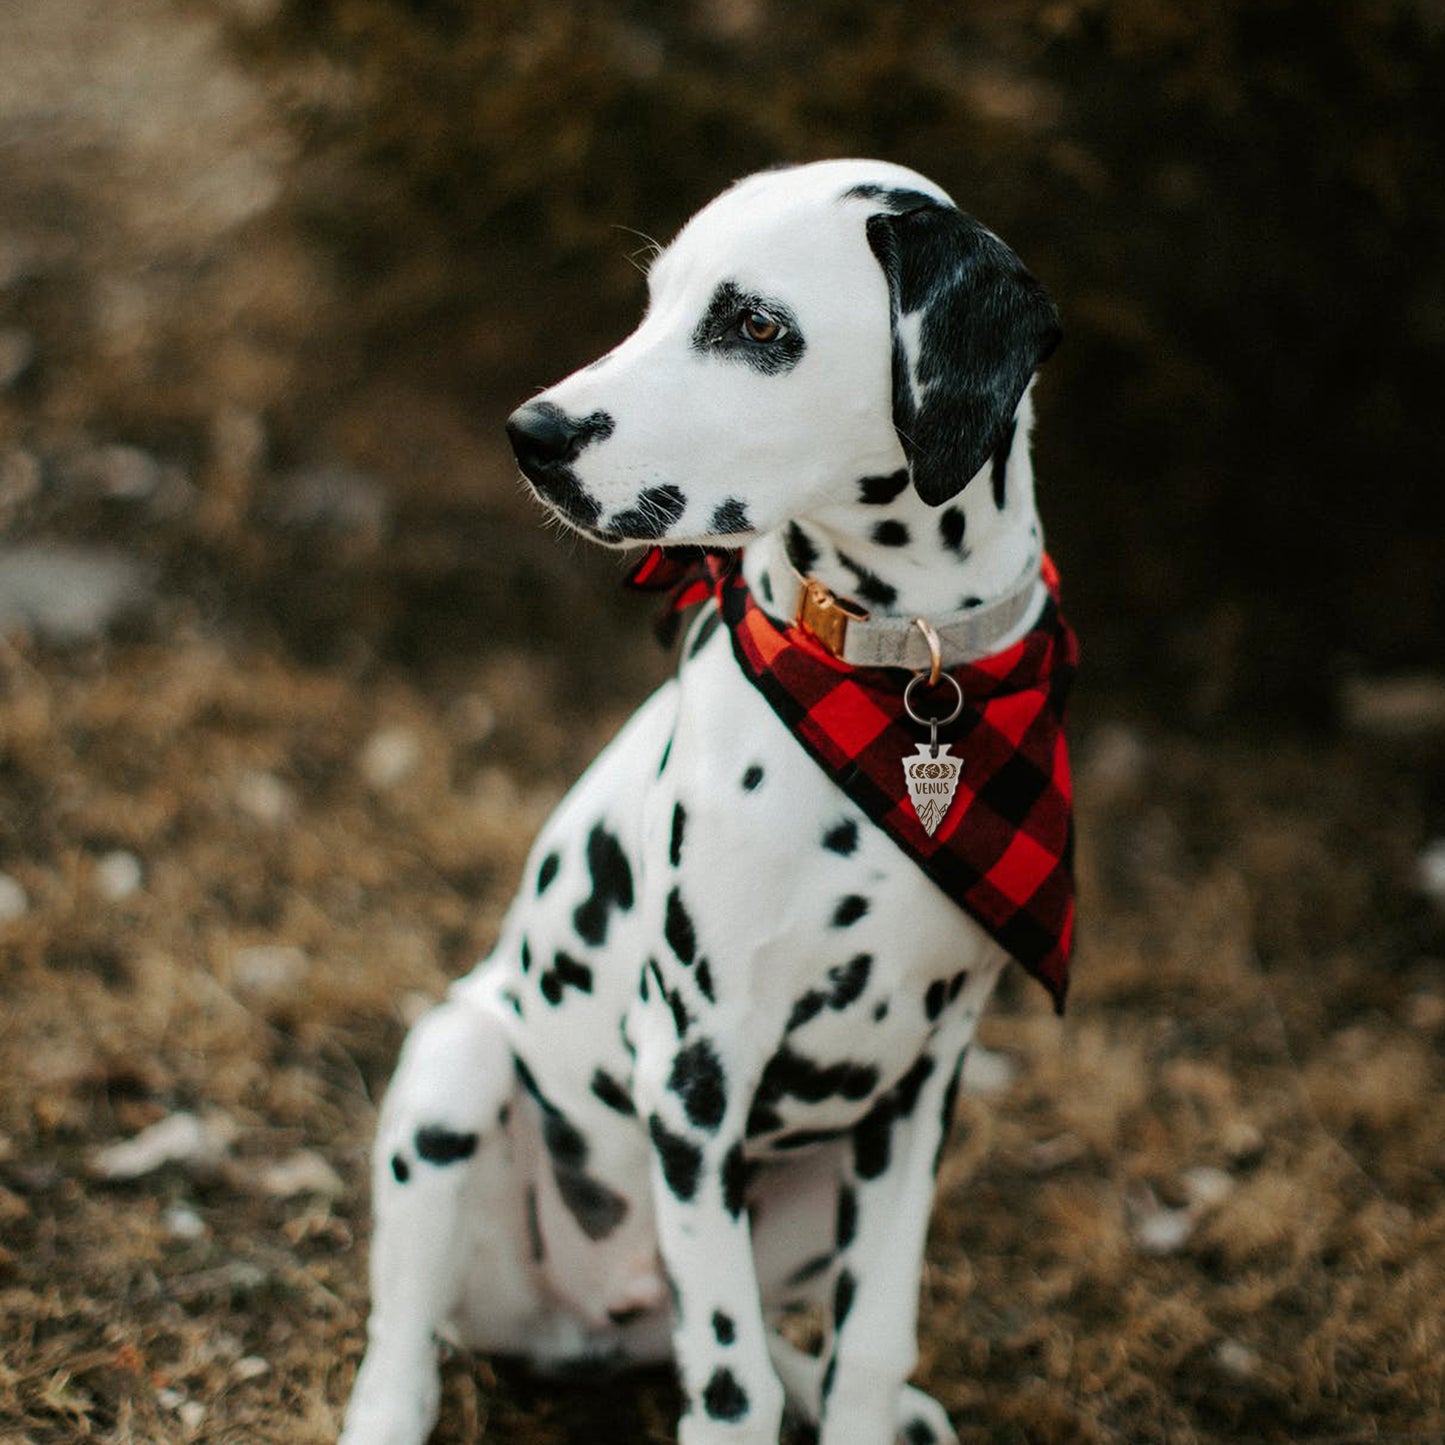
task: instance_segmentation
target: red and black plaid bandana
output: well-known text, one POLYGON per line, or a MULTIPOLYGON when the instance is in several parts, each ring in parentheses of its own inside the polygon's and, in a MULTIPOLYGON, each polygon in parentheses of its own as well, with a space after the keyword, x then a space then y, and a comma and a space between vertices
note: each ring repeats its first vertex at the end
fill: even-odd
POLYGON ((1072 787, 1063 727, 1066 699, 1077 665, 1077 640, 1058 608, 1058 576, 1046 558, 1043 571, 1050 595, 1039 621, 1023 639, 1000 654, 951 670, 963 691, 963 713, 939 735, 963 761, 953 805, 932 837, 922 827, 906 789, 903 762, 927 735, 904 714, 903 692, 911 674, 895 669, 851 667, 835 658, 797 625, 780 626, 756 605, 730 555, 664 552, 655 548, 631 576, 636 587, 673 591, 672 609, 680 610, 715 596, 741 668, 809 753, 850 798, 1052 995, 1057 1011, 1063 1012, 1074 926, 1072 787))

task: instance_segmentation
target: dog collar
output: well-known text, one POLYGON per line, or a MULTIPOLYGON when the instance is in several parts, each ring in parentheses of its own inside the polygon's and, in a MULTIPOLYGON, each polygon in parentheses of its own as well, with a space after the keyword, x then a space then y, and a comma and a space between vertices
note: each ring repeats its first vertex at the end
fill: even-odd
POLYGON ((835 658, 851 666, 924 670, 951 669, 990 657, 1015 636, 1025 619, 1039 608, 1047 588, 1042 559, 1035 557, 1005 593, 987 603, 925 618, 875 616, 853 599, 840 596, 820 581, 797 572, 779 543, 767 538, 773 553, 785 566, 769 570, 774 592, 771 611, 796 623, 835 658), (780 596, 779 577, 785 579, 780 596))

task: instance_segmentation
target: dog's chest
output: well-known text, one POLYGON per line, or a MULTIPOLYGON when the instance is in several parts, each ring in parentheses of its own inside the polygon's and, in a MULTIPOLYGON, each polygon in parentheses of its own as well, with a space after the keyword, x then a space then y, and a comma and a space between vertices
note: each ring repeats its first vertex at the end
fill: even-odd
POLYGON ((921 1082, 913 1072, 945 1013, 997 952, 992 943, 820 771, 738 669, 721 628, 690 654, 679 679, 649 701, 570 793, 539 839, 523 890, 489 970, 493 997, 505 999, 515 1046, 550 1100, 572 1100, 599 1121, 629 1109, 634 1055, 644 1028, 662 1028, 680 1048, 699 1041, 730 1071, 759 1046, 750 1066, 761 1073, 746 1125, 753 1150, 771 1153, 797 1149, 856 1124, 889 1090, 921 1082))

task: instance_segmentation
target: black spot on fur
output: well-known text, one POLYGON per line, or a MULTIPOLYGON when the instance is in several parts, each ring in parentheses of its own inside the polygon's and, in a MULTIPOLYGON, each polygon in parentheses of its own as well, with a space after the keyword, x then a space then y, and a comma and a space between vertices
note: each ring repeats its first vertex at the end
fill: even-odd
POLYGON ((724 1159, 722 1169, 722 1187, 725 1206, 730 1216, 736 1219, 740 1214, 746 1202, 746 1192, 751 1172, 741 1142, 734 1144, 728 1151, 724 1159))
POLYGON ((896 519, 887 519, 876 524, 871 532, 872 540, 879 545, 889 547, 903 547, 908 545, 911 539, 910 533, 906 524, 896 519))
POLYGON ((661 998, 668 1006, 672 1014, 676 1032, 679 1040, 685 1035, 691 1022, 691 1018, 681 997, 680 990, 669 989, 663 975, 658 961, 654 958, 649 958, 648 964, 661 998))
POLYGON ((858 843, 858 828, 856 822, 851 819, 844 819, 827 830, 822 839, 825 848, 841 856, 849 856, 856 850, 858 843))
POLYGON ((886 505, 891 503, 902 493, 909 481, 909 472, 905 468, 884 476, 871 476, 860 479, 859 486, 859 500, 865 504, 874 505, 886 505))
POLYGON ((710 966, 708 959, 704 957, 699 960, 696 966, 694 975, 696 983, 700 992, 711 1004, 716 1002, 715 989, 710 966))
POLYGON ((646 488, 638 497, 637 505, 613 517, 607 525, 607 532, 618 537, 653 540, 661 538, 681 516, 686 507, 686 498, 679 488, 671 484, 646 488))
POLYGON ((1014 420, 1009 422, 992 457, 991 472, 992 495, 997 510, 1002 511, 1006 504, 1007 468, 1016 431, 1017 422, 1014 420))
POLYGON ((661 754, 658 766, 657 773, 660 778, 665 771, 670 758, 671 749, 673 744, 673 735, 669 735, 661 754))
POLYGON ((552 967, 539 977, 539 988, 549 1004, 556 1006, 560 1004, 568 987, 590 994, 593 988, 593 972, 589 966, 574 959, 562 950, 554 955, 552 967))
POLYGON ((545 1146, 554 1163, 564 1168, 577 1169, 585 1166, 590 1152, 585 1138, 579 1129, 553 1105, 544 1115, 543 1126, 543 1138, 545 1146))
POLYGON ((852 1242, 856 1235, 858 1216, 858 1204, 856 1191, 852 1185, 844 1183, 838 1193, 835 1237, 837 1248, 841 1250, 846 1249, 852 1242))
POLYGON ((786 1025, 786 1032, 791 1032, 803 1026, 821 1013, 826 1004, 826 995, 818 990, 809 990, 794 1003, 786 1025))
POLYGON ((649 1119, 649 1133, 658 1157, 666 1184, 675 1197, 683 1202, 689 1202, 696 1196, 702 1164, 702 1151, 690 1141, 669 1131, 655 1113, 649 1119))
POLYGON ((748 1134, 753 1135, 770 1132, 777 1117, 774 1105, 784 1097, 792 1097, 806 1103, 819 1103, 836 1096, 855 1102, 867 1098, 877 1086, 879 1072, 875 1066, 845 1061, 823 1067, 784 1045, 769 1062, 758 1085, 748 1123, 748 1134))
POLYGON ((789 1132, 767 1140, 767 1148, 771 1151, 796 1151, 814 1147, 820 1144, 830 1142, 840 1137, 848 1131, 844 1129, 803 1129, 789 1132))
POLYGON ((827 1272, 833 1264, 834 1255, 830 1252, 817 1255, 808 1259, 788 1276, 786 1283, 791 1287, 801 1286, 827 1272))
POLYGON ((963 554, 965 549, 966 516, 961 507, 949 506, 940 515, 938 524, 940 537, 944 545, 954 552, 963 554))
POLYGON ((726 1347, 734 1343, 736 1338, 736 1330, 734 1322, 731 1317, 719 1309, 712 1315, 712 1324, 714 1335, 719 1345, 726 1347))
POLYGON ((929 986, 925 995, 924 1006, 927 1019, 931 1022, 937 1020, 941 1014, 947 1002, 947 983, 943 980, 934 980, 929 986))
POLYGON ((765 572, 760 580, 760 589, 764 602, 771 604, 774 602, 774 593, 770 576, 765 572))
POLYGON ((536 885, 536 891, 539 896, 545 893, 556 877, 560 868, 560 856, 555 852, 550 852, 543 859, 538 870, 536 885))
POLYGON ((791 564, 797 571, 805 576, 809 574, 818 561, 819 554, 815 545, 795 522, 789 522, 785 537, 785 550, 791 564))
POLYGON ((529 942, 525 938, 521 941, 520 950, 520 964, 523 974, 530 972, 532 961, 532 955, 529 942))
POLYGON ((881 607, 891 606, 897 599, 896 588, 839 550, 837 559, 855 578, 854 591, 859 600, 881 607))
POLYGON ((825 1403, 831 1394, 836 1379, 837 1363, 837 1356, 835 1352, 829 1359, 822 1378, 820 1393, 821 1398, 825 1403))
POLYGON ((933 1164, 934 1174, 937 1172, 953 1126, 968 1050, 964 1049, 958 1059, 945 1090, 941 1105, 940 1134, 933 1164))
POLYGON ((609 1309, 607 1313, 609 1321, 615 1325, 626 1326, 648 1315, 650 1311, 648 1307, 640 1305, 622 1309, 609 1309))
POLYGON ((891 1157, 892 1128, 899 1119, 910 1117, 916 1107, 921 1090, 935 1068, 933 1058, 922 1054, 893 1087, 880 1097, 853 1132, 855 1169, 860 1178, 870 1180, 878 1178, 887 1170, 891 1157))
POLYGON ((529 1186, 526 1193, 525 1211, 531 1256, 534 1262, 541 1263, 545 1257, 545 1246, 540 1224, 536 1191, 535 1187, 529 1186))
POLYGON ((931 1425, 918 1416, 907 1422, 900 1433, 905 1445, 937 1445, 937 1436, 931 1425))
POLYGON ((406 1184, 412 1175, 409 1164, 401 1154, 393 1154, 390 1164, 392 1174, 397 1183, 406 1184))
POLYGON ((834 1299, 834 1329, 841 1329, 851 1309, 856 1294, 856 1282, 850 1271, 846 1269, 841 1270, 835 1282, 834 1299))
POLYGON ((707 529, 710 533, 718 535, 727 535, 747 532, 751 530, 752 525, 747 512, 746 504, 740 499, 728 498, 714 510, 707 529))
POLYGON ((747 1395, 730 1370, 725 1367, 720 1367, 714 1371, 703 1391, 703 1404, 709 1418, 726 1422, 735 1422, 745 1418, 749 1410, 749 1401, 747 1395))
POLYGON ((478 1142, 477 1132, 457 1132, 440 1125, 426 1125, 417 1130, 414 1140, 417 1155, 433 1165, 444 1166, 470 1158, 475 1152, 478 1142))
POLYGON ((562 1201, 586 1236, 595 1242, 605 1239, 622 1223, 629 1211, 628 1201, 600 1181, 582 1171, 554 1167, 554 1174, 562 1201))
POLYGON ((669 861, 674 868, 680 865, 682 849, 684 840, 687 816, 683 805, 679 800, 675 805, 673 812, 669 845, 669 861))
POLYGON ((664 926, 664 936, 675 954, 685 964, 692 964, 696 958, 697 940, 694 924, 677 888, 673 888, 669 893, 666 903, 664 926))
POLYGON ((876 1005, 873 1012, 873 1020, 876 1022, 881 1022, 887 1017, 890 1010, 890 1004, 889 1000, 885 998, 876 1005))
POLYGON ((969 976, 967 971, 959 971, 949 982, 947 995, 949 1002, 955 1000, 965 985, 969 976))
POLYGON ((619 1114, 630 1116, 635 1115, 635 1106, 627 1088, 612 1076, 599 1067, 594 1073, 590 1085, 591 1091, 596 1098, 619 1114))
POLYGON ((599 823, 592 830, 587 841, 587 862, 592 884, 592 894, 574 911, 573 922, 579 937, 590 946, 599 946, 605 942, 612 909, 631 910, 634 900, 632 871, 619 841, 599 823))
POLYGON ((741 785, 744 791, 753 792, 760 786, 764 777, 764 769, 758 764, 751 764, 742 776, 741 785))
POLYGON ((675 1055, 667 1087, 681 1098, 686 1116, 693 1125, 713 1133, 720 1126, 726 1110, 726 1078, 722 1064, 708 1039, 699 1038, 675 1055))
POLYGON ((865 897, 855 894, 842 897, 835 909, 832 919, 832 926, 836 928, 849 927, 866 915, 869 910, 869 901, 865 897))

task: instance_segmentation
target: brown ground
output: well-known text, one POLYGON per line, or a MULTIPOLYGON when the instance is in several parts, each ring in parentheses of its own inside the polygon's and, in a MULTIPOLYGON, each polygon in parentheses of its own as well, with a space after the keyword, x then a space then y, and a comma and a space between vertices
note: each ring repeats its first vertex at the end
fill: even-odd
MULTIPOLYGON (((363 1335, 367 1137, 406 1019, 488 948, 536 826, 666 663, 645 641, 649 608, 614 598, 614 572, 539 529, 491 440, 512 392, 468 412, 433 389, 413 356, 366 370, 327 415, 312 456, 288 457, 263 420, 285 390, 327 368, 300 340, 329 283, 272 210, 285 149, 200 8, 59 0, 0 13, 0 73, 0 323, 25 330, 37 360, 0 389, 0 523, 15 539, 105 542, 151 568, 132 613, 106 634, 59 646, 12 621, 0 646, 0 873, 10 880, 0 960, 0 1442, 330 1441, 363 1335), (200 1117, 209 1149, 129 1181, 103 1178, 106 1148, 182 1111, 200 1117), (311 459, 331 452, 356 470, 328 480, 311 459)), ((953 1413, 966 1442, 1445 1439, 1445 922, 1417 889, 1417 864, 1445 801, 1445 748, 1426 695, 1406 707, 1409 737, 1357 706, 1355 727, 1185 726, 1171 697, 1145 704, 1090 692, 1086 670, 1077 715, 1083 941, 1070 1013, 1062 1023, 1016 978, 983 1033, 1017 1072, 996 1094, 966 1099, 942 1180, 923 1298, 921 1375, 953 1413)), ((453 1360, 440 1441, 670 1440, 675 1400, 665 1379, 554 1387, 486 1362, 453 1360)))

